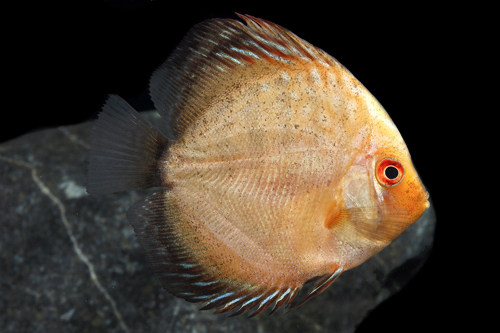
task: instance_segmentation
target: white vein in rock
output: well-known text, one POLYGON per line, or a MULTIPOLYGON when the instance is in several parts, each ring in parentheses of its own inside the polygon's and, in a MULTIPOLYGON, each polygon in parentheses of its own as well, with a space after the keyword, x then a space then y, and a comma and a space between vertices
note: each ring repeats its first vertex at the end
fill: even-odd
POLYGON ((117 304, 100 282, 97 276, 93 265, 88 258, 82 251, 71 229, 71 227, 66 217, 66 211, 64 206, 60 200, 54 195, 52 193, 46 185, 42 182, 38 176, 38 172, 34 166, 26 162, 9 158, 0 155, 0 160, 13 164, 25 167, 31 170, 31 174, 34 181, 40 189, 42 193, 48 196, 59 209, 61 215, 61 219, 64 225, 68 235, 72 243, 74 250, 79 258, 88 268, 92 282, 103 295, 110 304, 114 314, 118 321, 120 326, 125 332, 129 332, 129 329, 125 323, 121 314, 116 305, 117 304))
POLYGON ((90 150, 90 145, 85 142, 79 138, 75 135, 70 132, 67 128, 68 127, 59 127, 58 130, 59 130, 65 134, 71 141, 80 145, 89 150, 90 150))

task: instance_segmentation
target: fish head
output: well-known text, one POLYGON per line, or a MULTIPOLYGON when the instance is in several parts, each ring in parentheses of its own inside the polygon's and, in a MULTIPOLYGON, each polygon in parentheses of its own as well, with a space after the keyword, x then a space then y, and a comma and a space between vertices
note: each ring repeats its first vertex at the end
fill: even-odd
POLYGON ((430 205, 428 200, 429 196, 413 164, 407 147, 396 128, 392 126, 390 134, 372 131, 370 142, 366 145, 359 147, 343 176, 336 200, 336 210, 332 209, 327 220, 327 225, 340 245, 342 243, 341 255, 344 266, 348 269, 359 265, 388 245, 413 223, 418 220, 430 205))
POLYGON ((378 208, 378 218, 381 229, 389 237, 395 238, 409 226, 420 218, 424 212, 430 205, 428 200, 429 196, 414 166, 407 146, 402 136, 382 106, 375 101, 371 104, 377 106, 377 117, 369 146, 366 164, 374 196, 374 203, 378 208))

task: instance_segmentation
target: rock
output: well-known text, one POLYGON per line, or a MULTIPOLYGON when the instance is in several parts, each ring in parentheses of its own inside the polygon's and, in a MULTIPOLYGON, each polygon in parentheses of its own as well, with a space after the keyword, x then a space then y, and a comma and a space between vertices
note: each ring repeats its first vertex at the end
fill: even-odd
MULTIPOLYGON (((230 318, 207 311, 199 311, 200 305, 186 302, 171 295, 162 289, 146 262, 143 252, 126 217, 126 210, 145 193, 137 191, 94 197, 86 194, 86 174, 91 123, 46 130, 30 134, 0 145, 0 332, 72 332, 102 331, 111 332, 234 332, 315 331, 353 332, 370 310, 402 288, 423 264, 432 246, 435 216, 432 208, 418 221, 383 251, 359 267, 344 273, 323 294, 314 298, 300 308, 284 316, 279 313, 269 316, 262 314, 251 319, 241 316, 230 318)), ((154 123, 162 122, 156 112, 143 113, 154 123)))

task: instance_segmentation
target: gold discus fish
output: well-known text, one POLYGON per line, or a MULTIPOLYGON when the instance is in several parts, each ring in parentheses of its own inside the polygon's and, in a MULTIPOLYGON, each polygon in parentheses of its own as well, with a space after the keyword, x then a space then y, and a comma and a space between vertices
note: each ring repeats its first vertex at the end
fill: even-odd
POLYGON ((293 309, 326 289, 342 272, 359 265, 384 248, 422 215, 429 206, 427 193, 413 166, 408 150, 398 130, 382 106, 348 70, 332 57, 282 27, 262 19, 239 15, 246 23, 230 19, 209 20, 193 27, 168 59, 152 76, 150 83, 151 97, 169 132, 167 137, 143 118, 118 96, 111 96, 104 106, 92 134, 88 184, 88 193, 95 194, 156 187, 147 197, 133 205, 127 214, 154 270, 167 291, 190 302, 203 302, 203 309, 215 309, 220 313, 236 309, 234 316, 256 307, 252 316, 272 306, 272 313, 283 305, 289 306, 305 283, 314 279, 316 285, 293 309))

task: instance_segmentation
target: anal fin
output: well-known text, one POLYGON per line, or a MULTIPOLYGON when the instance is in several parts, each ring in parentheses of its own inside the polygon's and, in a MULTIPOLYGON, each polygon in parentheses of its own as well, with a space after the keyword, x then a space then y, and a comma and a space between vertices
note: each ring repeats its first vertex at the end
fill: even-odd
POLYGON ((244 262, 238 263, 235 267, 231 264, 237 257, 226 259, 232 255, 229 249, 215 239, 210 239, 210 234, 204 230, 203 222, 197 220, 189 214, 189 210, 177 196, 174 189, 166 189, 154 192, 132 206, 127 215, 144 249, 151 267, 166 290, 176 296, 191 302, 204 303, 203 310, 214 309, 216 313, 227 313, 234 311, 231 316, 242 314, 256 307, 250 317, 262 312, 275 304, 272 312, 286 303, 290 303, 302 285, 295 285, 259 283, 245 275, 244 262))
POLYGON ((320 279, 305 297, 298 303, 285 313, 286 314, 296 309, 305 303, 312 298, 318 295, 328 288, 338 277, 342 273, 343 269, 342 267, 338 267, 331 275, 327 275, 320 279))

